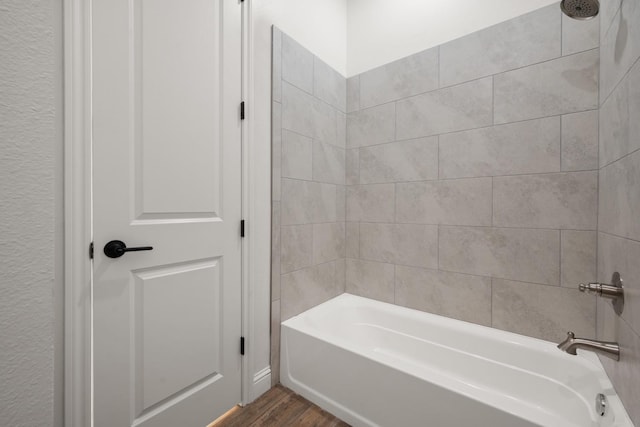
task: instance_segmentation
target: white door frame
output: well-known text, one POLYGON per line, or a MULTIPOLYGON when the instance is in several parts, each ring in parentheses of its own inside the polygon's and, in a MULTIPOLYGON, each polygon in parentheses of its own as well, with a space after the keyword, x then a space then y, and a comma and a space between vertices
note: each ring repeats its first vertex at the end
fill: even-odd
MULTIPOLYGON (((64 257, 65 296, 64 325, 65 334, 64 355, 64 421, 66 427, 87 427, 92 425, 92 342, 91 329, 92 325, 91 262, 89 255, 89 245, 92 241, 91 182, 92 173, 91 144, 91 27, 91 0, 63 0, 64 34, 64 257)), ((253 300, 252 279, 253 268, 252 255, 257 256, 256 245, 249 232, 242 244, 242 332, 249 347, 242 361, 242 403, 247 404, 270 388, 271 378, 270 366, 253 375, 252 370, 255 352, 251 348, 251 344, 257 341, 253 333, 257 321, 252 308, 264 302, 253 300)), ((251 202, 252 190, 260 178, 251 173, 251 127, 246 119, 242 125, 242 175, 243 203, 242 212, 249 225, 255 222, 255 208, 251 202)), ((243 9, 243 67, 243 100, 250 105, 251 88, 250 84, 251 66, 250 61, 251 37, 250 1, 236 0, 243 9)))

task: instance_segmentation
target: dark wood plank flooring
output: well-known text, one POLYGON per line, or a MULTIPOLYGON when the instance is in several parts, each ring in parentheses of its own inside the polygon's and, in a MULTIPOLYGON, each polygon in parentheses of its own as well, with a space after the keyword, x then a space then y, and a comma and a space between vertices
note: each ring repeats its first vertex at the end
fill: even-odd
POLYGON ((303 427, 349 427, 347 424, 281 385, 277 385, 254 402, 244 408, 238 407, 223 418, 213 423, 208 427, 284 427, 288 426, 303 427))

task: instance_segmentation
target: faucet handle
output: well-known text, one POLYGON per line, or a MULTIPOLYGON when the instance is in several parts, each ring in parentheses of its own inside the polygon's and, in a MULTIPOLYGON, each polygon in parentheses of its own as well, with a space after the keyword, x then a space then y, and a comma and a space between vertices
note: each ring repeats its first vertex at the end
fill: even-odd
POLYGON ((593 283, 583 284, 582 282, 578 287, 580 292, 589 294, 613 300, 612 301, 615 312, 619 315, 622 313, 624 306, 624 290, 622 280, 619 273, 615 272, 612 277, 611 284, 593 283))

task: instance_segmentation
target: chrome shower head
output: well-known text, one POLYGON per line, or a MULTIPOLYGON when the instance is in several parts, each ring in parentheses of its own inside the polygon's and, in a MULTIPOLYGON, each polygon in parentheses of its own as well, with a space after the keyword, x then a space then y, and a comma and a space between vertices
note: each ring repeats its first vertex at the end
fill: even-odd
POLYGON ((599 11, 599 0, 562 0, 560 5, 563 12, 564 13, 571 18, 581 20, 586 20, 591 19, 598 15, 599 11))

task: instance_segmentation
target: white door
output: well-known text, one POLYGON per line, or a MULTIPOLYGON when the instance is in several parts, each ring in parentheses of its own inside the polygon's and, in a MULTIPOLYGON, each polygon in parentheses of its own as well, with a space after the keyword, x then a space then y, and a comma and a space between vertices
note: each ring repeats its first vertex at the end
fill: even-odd
POLYGON ((93 147, 93 223, 95 248, 93 278, 93 335, 94 415, 95 427, 200 427, 206 425, 241 401, 241 357, 239 353, 241 314, 241 136, 239 110, 241 99, 241 6, 239 0, 91 0, 91 51, 93 147), (128 248, 151 246, 152 250, 122 253, 112 242, 112 259, 103 250, 109 241, 122 241, 128 248))

